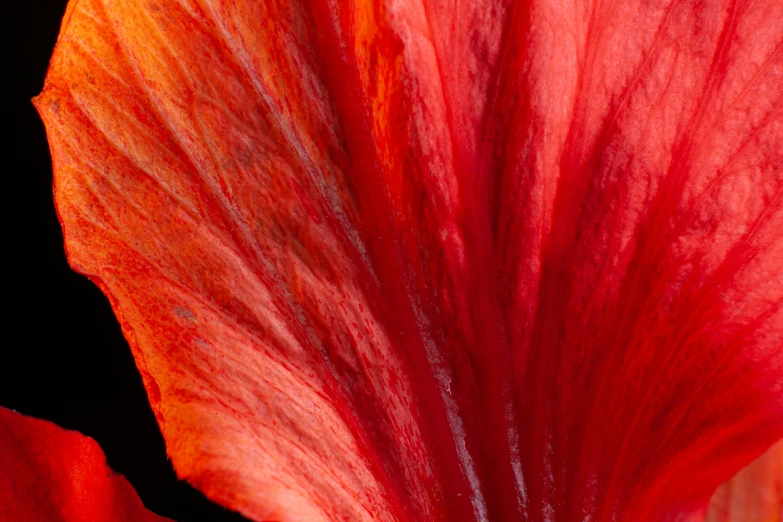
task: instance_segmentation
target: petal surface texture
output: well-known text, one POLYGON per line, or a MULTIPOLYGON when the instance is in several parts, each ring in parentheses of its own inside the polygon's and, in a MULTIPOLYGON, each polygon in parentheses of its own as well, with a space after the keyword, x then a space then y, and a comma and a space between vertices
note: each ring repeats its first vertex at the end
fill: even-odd
POLYGON ((777 0, 579 2, 487 0, 452 3, 435 0, 71 0, 38 108, 47 126, 55 170, 55 195, 71 266, 92 278, 108 296, 130 343, 176 471, 212 499, 257 521, 675 521, 703 512, 713 490, 783 435, 783 3, 777 0))
POLYGON ((107 465, 103 452, 94 440, 77 432, 63 429, 49 422, 25 416, 4 408, 0 408, 0 520, 18 522, 172 522, 145 509, 134 489, 123 476, 115 473, 107 465))

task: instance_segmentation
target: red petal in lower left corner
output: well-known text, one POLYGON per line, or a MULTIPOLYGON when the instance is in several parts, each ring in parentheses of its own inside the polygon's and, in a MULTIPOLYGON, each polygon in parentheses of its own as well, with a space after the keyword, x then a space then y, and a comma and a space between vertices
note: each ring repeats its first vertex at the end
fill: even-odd
POLYGON ((124 522, 161 522, 170 521, 147 510, 132 487, 123 476, 115 473, 108 467, 102 450, 94 440, 77 432, 63 429, 49 422, 25 416, 0 407, 0 520, 20 522, 43 522, 47 521, 70 522, 124 522))

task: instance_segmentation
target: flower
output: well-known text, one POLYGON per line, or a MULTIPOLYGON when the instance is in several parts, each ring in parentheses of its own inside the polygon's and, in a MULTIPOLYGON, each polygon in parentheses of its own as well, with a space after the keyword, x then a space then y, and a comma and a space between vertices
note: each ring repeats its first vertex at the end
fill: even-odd
POLYGON ((74 522, 78 521, 103 522, 129 521, 144 522, 165 522, 170 520, 156 515, 145 509, 133 488, 121 475, 116 475, 107 467, 103 453, 96 442, 76 432, 64 430, 51 423, 21 415, 5 408, 0 408, 0 518, 5 521, 51 521, 74 522))
POLYGON ((430 1, 371 2, 212 0, 72 0, 43 93, 35 102, 46 124, 55 169, 55 195, 71 266, 92 278, 108 296, 131 345, 176 471, 212 499, 257 520, 530 520, 679 520, 700 514, 715 488, 783 435, 783 205, 783 81, 783 6, 776 0, 563 5, 551 0, 475 2, 449 6, 430 1))

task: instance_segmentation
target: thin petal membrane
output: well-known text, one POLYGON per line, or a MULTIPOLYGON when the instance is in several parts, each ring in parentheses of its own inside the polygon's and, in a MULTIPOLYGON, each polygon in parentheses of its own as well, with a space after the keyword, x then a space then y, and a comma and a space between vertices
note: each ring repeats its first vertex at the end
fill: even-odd
POLYGON ((178 473, 215 500, 256 520, 674 520, 703 511, 711 491, 783 434, 783 240, 783 117, 783 7, 773 0, 712 2, 705 6, 673 1, 563 5, 553 2, 387 2, 167 0, 81 0, 72 2, 43 93, 36 102, 47 126, 55 167, 55 193, 70 263, 102 286, 123 325, 178 473))

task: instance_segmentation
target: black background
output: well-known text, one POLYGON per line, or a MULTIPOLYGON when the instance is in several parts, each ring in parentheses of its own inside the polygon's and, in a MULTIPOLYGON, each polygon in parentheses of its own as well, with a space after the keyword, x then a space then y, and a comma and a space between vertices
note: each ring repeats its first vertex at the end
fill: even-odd
POLYGON ((67 266, 62 243, 62 234, 53 203, 51 163, 43 125, 30 101, 41 89, 67 1, 63 0, 18 0, 13 3, 13 70, 5 75, 7 112, 5 133, 10 133, 13 145, 6 153, 7 159, 4 177, 12 183, 5 195, 8 228, 12 236, 15 271, 7 271, 12 293, 6 301, 12 308, 10 319, 14 334, 10 347, 4 346, 0 369, 0 405, 28 415, 44 419, 94 438, 102 448, 112 469, 126 476, 148 509, 178 521, 240 521, 245 519, 207 500, 202 494, 176 478, 128 346, 106 298, 87 278, 74 272, 67 266))

